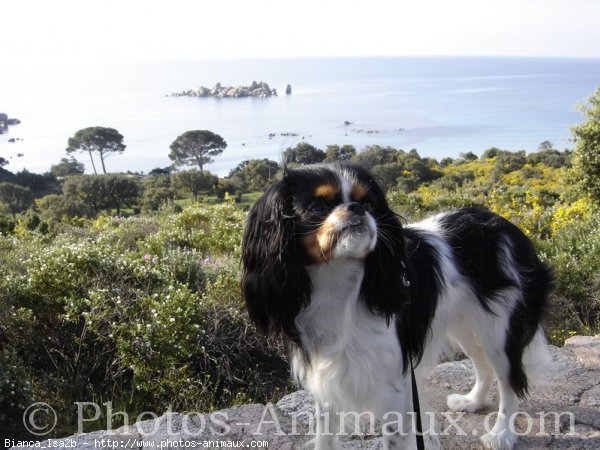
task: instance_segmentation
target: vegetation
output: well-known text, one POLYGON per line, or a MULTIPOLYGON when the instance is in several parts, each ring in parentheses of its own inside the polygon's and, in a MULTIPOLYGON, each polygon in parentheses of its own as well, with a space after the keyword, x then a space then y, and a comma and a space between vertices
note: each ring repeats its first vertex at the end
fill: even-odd
POLYGON ((326 149, 324 162, 340 161, 349 160, 356 156, 356 150, 354 146, 350 145, 345 145, 341 146, 337 145, 328 145, 326 149))
POLYGON ((90 127, 77 131, 73 137, 69 138, 66 152, 70 154, 79 151, 88 152, 95 175, 97 172, 93 157, 93 153, 97 153, 100 159, 104 175, 106 173, 105 158, 114 153, 122 154, 126 147, 123 143, 124 137, 113 128, 99 127, 90 127))
POLYGON ((147 180, 144 184, 143 194, 141 200, 142 209, 145 211, 156 211, 160 209, 160 207, 166 204, 172 204, 177 197, 177 192, 173 186, 172 179, 168 174, 166 175, 155 176, 147 180))
POLYGON ((177 137, 170 147, 171 151, 168 157, 173 161, 176 166, 189 165, 197 165, 202 173, 204 165, 213 162, 213 158, 223 152, 227 145, 224 139, 219 135, 207 130, 195 130, 188 131, 177 137))
POLYGON ((314 164, 323 162, 326 156, 325 152, 305 142, 301 142, 294 147, 286 149, 283 156, 286 163, 291 166, 296 165, 314 164))
POLYGON ((73 204, 78 203, 82 205, 86 205, 91 210, 91 214, 82 210, 80 215, 89 216, 98 214, 102 210, 111 209, 115 208, 117 216, 121 214, 121 208, 134 205, 139 200, 140 192, 139 182, 134 178, 124 175, 118 175, 108 174, 104 175, 82 176, 83 175, 69 177, 65 182, 63 186, 63 191, 67 201, 73 204))
POLYGON ((186 171, 182 171, 174 175, 173 178, 174 186, 182 191, 193 193, 194 201, 198 201, 198 197, 201 192, 210 191, 218 182, 218 177, 217 177, 209 172, 205 172, 194 169, 186 171))
POLYGON ((589 99, 589 105, 582 105, 581 109, 585 116, 586 120, 581 124, 572 129, 576 144, 575 159, 577 168, 580 175, 583 188, 598 202, 600 202, 600 88, 589 99))
POLYGON ((72 175, 82 174, 85 172, 85 168, 83 164, 71 156, 70 158, 62 158, 60 162, 51 166, 50 172, 53 176, 57 178, 66 177, 72 175))
POLYGON ((231 182, 242 190, 247 191, 264 191, 273 181, 280 171, 279 165, 274 161, 266 159, 254 159, 244 161, 231 171, 228 177, 231 182))
MULTIPOLYGON (((265 341, 248 326, 238 287, 238 263, 241 233, 245 214, 231 200, 211 207, 195 205, 178 214, 167 208, 156 215, 125 219, 101 217, 97 219, 56 224, 48 234, 27 229, 26 219, 20 222, 15 233, 0 238, 0 343, 0 370, 2 378, 10 381, 11 389, 0 388, 0 423, 5 434, 20 431, 22 410, 34 401, 46 401, 57 410, 59 419, 56 435, 72 432, 76 428, 73 401, 114 401, 114 408, 137 414, 142 411, 162 412, 170 405, 177 409, 209 410, 236 402, 273 400, 288 388, 288 371, 281 344, 276 341, 265 341)), ((104 428, 107 424, 101 420, 90 425, 91 429, 104 428)))
POLYGON ((1 202, 8 206, 9 211, 12 215, 13 219, 16 219, 16 214, 28 208, 32 204, 33 200, 32 193, 28 188, 15 184, 6 182, 2 182, 0 185, 0 202, 1 202))

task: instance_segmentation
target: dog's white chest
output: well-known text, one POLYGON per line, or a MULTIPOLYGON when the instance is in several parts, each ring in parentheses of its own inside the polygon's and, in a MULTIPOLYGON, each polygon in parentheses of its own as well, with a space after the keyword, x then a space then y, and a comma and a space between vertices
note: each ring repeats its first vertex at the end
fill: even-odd
POLYGON ((383 399, 378 398, 382 391, 381 386, 395 381, 399 384, 402 377, 401 368, 396 363, 401 360, 399 346, 392 327, 385 327, 373 321, 365 321, 372 323, 359 324, 352 338, 346 340, 344 335, 339 342, 331 342, 315 352, 307 378, 307 388, 318 395, 322 399, 340 407, 345 410, 357 411, 364 410, 376 410, 383 399))
POLYGON ((387 325, 384 318, 371 314, 358 298, 362 273, 357 273, 353 279, 346 271, 345 278, 340 278, 343 282, 334 289, 321 289, 320 279, 312 274, 314 288, 310 306, 297 317, 297 323, 303 344, 309 354, 310 363, 308 367, 298 358, 294 358, 292 368, 297 379, 321 401, 347 411, 376 411, 386 399, 381 398, 382 386, 388 384, 400 388, 402 381, 402 373, 400 347, 394 324, 387 325))

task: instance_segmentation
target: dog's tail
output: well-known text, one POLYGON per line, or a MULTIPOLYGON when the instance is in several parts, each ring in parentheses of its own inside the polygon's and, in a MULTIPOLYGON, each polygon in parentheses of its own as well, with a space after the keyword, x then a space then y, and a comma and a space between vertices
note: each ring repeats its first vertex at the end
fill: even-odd
POLYGON ((540 327, 529 345, 525 348, 523 356, 523 365, 528 381, 529 388, 534 388, 543 384, 550 374, 554 373, 555 364, 550 354, 545 336, 541 327, 540 327))
POLYGON ((522 301, 514 309, 510 318, 508 339, 506 343, 506 351, 511 364, 510 381, 516 394, 520 397, 526 397, 530 380, 539 379, 535 376, 543 372, 549 366, 550 359, 545 338, 541 326, 541 322, 548 308, 549 296, 554 284, 553 272, 548 266, 539 260, 532 250, 531 255, 532 260, 528 266, 520 268, 519 275, 521 279, 522 301))

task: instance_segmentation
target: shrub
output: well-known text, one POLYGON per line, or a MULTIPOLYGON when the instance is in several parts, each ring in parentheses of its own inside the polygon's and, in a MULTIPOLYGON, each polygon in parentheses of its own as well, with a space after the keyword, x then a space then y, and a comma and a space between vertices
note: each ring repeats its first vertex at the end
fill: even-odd
POLYGON ((16 223, 12 220, 0 215, 0 235, 6 235, 12 233, 14 230, 16 223))
POLYGON ((212 206, 195 204, 179 214, 167 216, 166 221, 158 233, 148 237, 141 244, 146 253, 161 254, 162 249, 174 246, 194 249, 211 254, 222 254, 231 253, 239 255, 245 213, 237 208, 232 200, 224 203, 212 206))
POLYGON ((552 309, 553 319, 550 324, 554 330, 559 329, 588 334, 600 331, 600 213, 595 213, 588 218, 572 222, 563 227, 556 235, 549 239, 539 241, 538 244, 543 256, 555 268, 556 286, 554 304, 552 309))
MULTIPOLYGON (((268 401, 277 399, 279 390, 288 390, 288 370, 281 341, 264 341, 248 324, 239 286, 239 249, 244 213, 229 202, 212 207, 196 205, 180 213, 163 211, 155 216, 124 218, 101 217, 79 229, 63 224, 53 229, 53 236, 25 230, 20 235, 0 236, 0 340, 3 344, 0 356, 0 370, 10 384, 25 383, 10 396, 0 393, 1 411, 10 411, 0 421, 2 429, 18 429, 20 418, 17 410, 8 408, 11 404, 20 405, 31 400, 25 386, 31 386, 37 401, 46 401, 56 409, 59 419, 55 434, 73 433, 75 425, 73 401, 113 401, 115 406, 132 414, 147 411, 163 412, 170 405, 179 410, 190 409, 205 411, 227 406, 236 401, 268 401)), ((91 423, 89 427, 102 428, 105 423, 91 423)))
MULTIPOLYGON (((28 405, 32 403, 32 390, 28 375, 24 367, 23 361, 15 351, 10 349, 0 349, 0 391, 0 422, 8 425, 13 417, 20 417, 28 405)), ((14 435, 18 432, 18 428, 13 425, 4 427, 4 431, 14 435)))

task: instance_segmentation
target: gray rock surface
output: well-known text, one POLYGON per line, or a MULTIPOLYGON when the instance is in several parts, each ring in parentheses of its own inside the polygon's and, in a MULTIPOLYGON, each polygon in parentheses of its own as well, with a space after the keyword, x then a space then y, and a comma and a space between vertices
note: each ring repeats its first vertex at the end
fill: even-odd
MULTIPOLYGON (((222 441, 234 444, 244 441, 244 448, 250 448, 250 441, 264 441, 253 445, 257 448, 283 449, 310 448, 310 431, 314 414, 313 399, 307 391, 298 391, 283 398, 275 405, 244 405, 209 414, 189 414, 169 413, 157 419, 144 421, 111 433, 104 431, 72 436, 77 449, 102 448, 102 439, 113 448, 141 448, 154 443, 155 448, 199 448, 209 442, 222 441)), ((563 348, 549 347, 555 365, 541 385, 533 387, 529 400, 522 402, 516 428, 521 435, 516 449, 600 449, 600 337, 576 337, 568 340, 563 348), (550 413, 559 413, 558 421, 550 413)), ((436 411, 434 422, 438 433, 448 430, 437 437, 426 441, 426 446, 448 449, 481 449, 479 438, 483 433, 486 415, 494 412, 497 404, 497 394, 494 389, 487 409, 478 413, 439 413, 446 411, 446 396, 453 392, 468 392, 474 380, 473 368, 469 360, 442 363, 436 366, 420 387, 426 411, 436 411)), ((382 449, 381 438, 375 435, 344 437, 341 442, 344 449, 382 449)))

